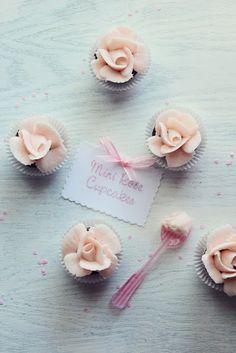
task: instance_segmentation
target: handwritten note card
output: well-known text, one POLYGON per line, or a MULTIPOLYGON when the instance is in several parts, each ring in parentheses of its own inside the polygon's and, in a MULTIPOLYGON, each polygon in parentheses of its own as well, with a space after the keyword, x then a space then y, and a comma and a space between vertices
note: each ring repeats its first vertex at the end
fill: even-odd
POLYGON ((118 218, 130 223, 140 225, 144 225, 155 195, 159 187, 162 175, 161 171, 153 167, 146 169, 135 170, 136 176, 136 181, 130 181, 122 167, 118 164, 104 161, 101 156, 104 154, 102 147, 87 143, 82 143, 77 152, 73 166, 62 193, 63 197, 80 204, 118 218))

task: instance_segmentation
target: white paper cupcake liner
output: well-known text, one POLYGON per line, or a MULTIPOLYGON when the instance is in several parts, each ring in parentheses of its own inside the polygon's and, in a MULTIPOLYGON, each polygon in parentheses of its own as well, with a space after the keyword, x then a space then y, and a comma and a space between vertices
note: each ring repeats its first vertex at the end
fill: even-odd
POLYGON ((145 72, 143 73, 136 73, 129 81, 122 83, 116 83, 109 81, 101 80, 97 78, 94 72, 91 63, 93 59, 94 61, 94 54, 96 53, 97 47, 97 42, 90 51, 89 56, 89 63, 90 71, 92 75, 99 83, 100 84, 107 89, 114 92, 123 92, 128 90, 136 86, 139 82, 143 80, 150 68, 151 63, 151 59, 150 52, 147 46, 145 45, 147 49, 148 62, 148 66, 145 72))
POLYGON ((185 108, 179 107, 171 106, 167 108, 160 111, 153 116, 149 121, 146 128, 145 135, 146 143, 149 151, 152 156, 152 157, 156 158, 156 166, 160 167, 167 170, 176 171, 187 171, 189 170, 196 165, 196 163, 200 160, 202 156, 205 151, 207 143, 207 136, 205 128, 199 116, 194 113, 190 110, 185 108), (189 114, 193 116, 196 120, 199 126, 199 129, 201 133, 201 137, 202 139, 200 144, 194 152, 193 156, 191 160, 185 164, 179 167, 169 167, 167 164, 165 157, 159 157, 154 155, 150 150, 148 144, 148 138, 152 136, 153 131, 157 119, 160 114, 169 109, 175 109, 189 114))
POLYGON ((194 266, 197 274, 200 279, 208 286, 218 291, 223 291, 223 284, 219 284, 215 283, 209 275, 202 261, 202 257, 206 251, 207 245, 207 235, 204 235, 198 242, 195 249, 194 256, 194 266))
POLYGON ((45 173, 41 172, 36 166, 26 166, 16 160, 10 149, 10 146, 9 141, 11 137, 15 136, 19 129, 23 121, 22 120, 18 122, 11 128, 7 137, 5 140, 6 147, 7 151, 7 155, 9 160, 13 166, 15 168, 22 173, 29 176, 34 177, 38 177, 47 176, 52 174, 62 167, 67 160, 70 153, 69 137, 65 128, 63 124, 60 122, 52 118, 48 117, 50 123, 56 130, 59 134, 67 151, 66 156, 66 158, 61 163, 51 170, 45 173))
MULTIPOLYGON (((86 220, 79 222, 82 223, 87 227, 92 227, 96 225, 97 224, 102 224, 106 225, 112 229, 114 231, 118 238, 120 242, 121 246, 121 252, 118 254, 116 254, 118 260, 116 268, 111 277, 105 277, 101 276, 99 272, 95 272, 87 276, 81 277, 74 275, 68 270, 64 262, 64 259, 62 255, 62 250, 60 247, 59 254, 61 264, 68 275, 76 281, 76 282, 84 284, 95 284, 100 283, 112 277, 113 275, 118 269, 122 260, 123 253, 123 249, 122 242, 120 238, 112 227, 101 220, 96 220, 92 219, 94 220, 86 220)), ((73 228, 77 223, 70 227, 73 228)), ((65 235, 66 235, 68 231, 67 231, 65 235)))

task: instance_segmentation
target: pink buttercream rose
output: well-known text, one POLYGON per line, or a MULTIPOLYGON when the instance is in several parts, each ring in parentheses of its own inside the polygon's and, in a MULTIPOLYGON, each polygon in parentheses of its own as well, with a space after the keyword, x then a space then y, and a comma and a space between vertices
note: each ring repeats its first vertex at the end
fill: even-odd
POLYGON ((116 28, 106 35, 97 43, 95 55, 95 59, 91 61, 92 68, 96 76, 99 80, 110 81, 116 83, 122 83, 126 82, 132 78, 135 72, 141 74, 147 71, 149 64, 149 57, 147 48, 138 38, 135 32, 126 27, 121 26, 116 28))
POLYGON ((209 275, 215 283, 224 283, 224 292, 230 296, 236 295, 236 231, 231 225, 227 225, 217 230, 208 237, 206 253, 202 256, 202 260, 209 275))
POLYGON ((16 136, 10 138, 9 142, 11 151, 15 158, 21 163, 26 166, 35 165, 41 172, 45 173, 50 171, 57 167, 66 157, 66 149, 59 134, 51 124, 48 118, 40 116, 26 119, 21 123, 16 136))
POLYGON ((148 139, 148 144, 152 153, 159 157, 165 157, 168 167, 179 167, 185 164, 192 159, 194 152, 201 142, 201 136, 198 124, 194 117, 187 113, 172 109, 169 109, 159 114, 154 129, 155 135, 148 139))
POLYGON ((115 233, 107 226, 102 224, 98 224, 92 227, 87 228, 82 224, 77 224, 66 234, 62 242, 62 255, 64 263, 70 273, 78 277, 83 277, 89 275, 94 271, 99 272, 103 278, 110 277, 117 267, 118 260, 116 255, 121 251, 121 247, 120 242, 115 233))

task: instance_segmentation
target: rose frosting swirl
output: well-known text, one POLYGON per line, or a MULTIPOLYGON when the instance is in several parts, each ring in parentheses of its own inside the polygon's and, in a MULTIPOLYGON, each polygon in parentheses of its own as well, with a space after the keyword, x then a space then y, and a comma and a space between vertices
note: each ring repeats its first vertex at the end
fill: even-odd
POLYGON ((230 225, 226 225, 217 230, 208 236, 206 253, 202 256, 202 260, 205 267, 209 275, 215 283, 220 284, 224 284, 224 292, 230 296, 236 296, 236 232, 234 228, 230 225))
POLYGON ((93 71, 96 76, 99 80, 110 81, 116 83, 124 83, 130 80, 133 76, 135 72, 141 74, 147 71, 149 64, 149 57, 147 48, 137 37, 136 33, 127 27, 121 26, 116 28, 107 34, 98 42, 95 54, 95 59, 91 63, 93 71))
POLYGON ((32 117, 25 120, 21 123, 16 136, 11 137, 9 141, 10 149, 15 158, 21 163, 26 166, 35 165, 41 172, 45 173, 50 171, 57 167, 66 157, 66 149, 59 134, 56 130, 50 123, 49 119, 46 117, 39 116, 37 117, 32 117))
POLYGON ((81 223, 74 226, 65 236, 62 242, 62 255, 64 263, 69 272, 77 277, 83 277, 89 275, 94 271, 99 272, 101 276, 105 278, 111 276, 114 271, 116 270, 118 262, 117 254, 121 252, 121 244, 115 233, 107 226, 102 224, 97 224, 92 227, 86 228, 84 224, 81 223))
POLYGON ((165 157, 168 167, 172 167, 174 168, 182 166, 192 159, 194 152, 201 142, 201 135, 198 124, 195 118, 190 114, 173 109, 169 109, 159 114, 154 127, 154 135, 148 139, 148 146, 153 154, 159 157, 165 157))

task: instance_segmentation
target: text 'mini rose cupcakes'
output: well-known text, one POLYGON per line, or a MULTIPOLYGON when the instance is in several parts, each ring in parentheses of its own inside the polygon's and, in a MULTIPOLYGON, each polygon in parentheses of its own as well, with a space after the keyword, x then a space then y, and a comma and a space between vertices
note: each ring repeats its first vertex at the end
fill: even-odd
POLYGON ((190 169, 200 158, 205 148, 206 142, 206 135, 198 118, 196 118, 194 114, 188 110, 181 108, 177 108, 175 109, 170 109, 164 110, 154 116, 148 125, 147 132, 147 141, 149 149, 154 156, 155 154, 157 161, 157 165, 161 166, 161 167, 178 171, 190 169))
POLYGON ((32 176, 40 176, 52 174, 55 171, 61 167, 67 156, 68 152, 68 137, 62 124, 57 121, 44 116, 36 116, 25 119, 12 128, 7 140, 7 144, 9 157, 13 165, 19 170, 25 174, 32 176))
POLYGON ((148 70, 150 65, 150 55, 147 47, 132 29, 124 26, 118 26, 99 39, 92 51, 90 60, 92 72, 96 78, 108 88, 114 91, 121 91, 126 90, 135 85, 138 81, 144 77, 148 70))
POLYGON ((198 243, 195 252, 195 268, 200 279, 209 286, 217 290, 223 291, 230 296, 236 296, 236 230, 230 225, 226 225, 216 230, 208 236, 204 236, 198 243))
POLYGON ((90 221, 77 224, 70 229, 63 238, 61 248, 61 257, 62 265, 71 276, 79 282, 88 283, 96 283, 108 278, 117 270, 121 256, 121 243, 115 232, 108 226, 100 222, 90 221))

